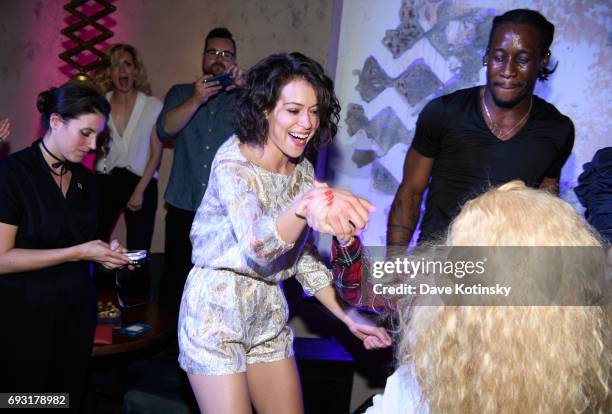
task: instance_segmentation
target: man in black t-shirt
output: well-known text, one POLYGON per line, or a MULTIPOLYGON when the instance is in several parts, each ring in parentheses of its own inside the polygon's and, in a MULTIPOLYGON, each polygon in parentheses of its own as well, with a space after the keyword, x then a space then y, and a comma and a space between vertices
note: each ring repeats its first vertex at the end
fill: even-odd
POLYGON ((483 59, 487 77, 486 86, 460 90, 433 100, 427 104, 419 116, 414 139, 405 159, 403 178, 392 205, 388 223, 387 245, 409 245, 419 219, 423 191, 429 187, 419 241, 427 241, 444 236, 450 223, 465 202, 493 186, 515 179, 521 179, 529 185, 558 193, 560 172, 572 149, 574 140, 574 128, 570 119, 562 114, 552 105, 533 95, 536 79, 546 80, 556 67, 548 70, 554 26, 539 13, 531 10, 517 9, 494 18, 486 54, 483 59))

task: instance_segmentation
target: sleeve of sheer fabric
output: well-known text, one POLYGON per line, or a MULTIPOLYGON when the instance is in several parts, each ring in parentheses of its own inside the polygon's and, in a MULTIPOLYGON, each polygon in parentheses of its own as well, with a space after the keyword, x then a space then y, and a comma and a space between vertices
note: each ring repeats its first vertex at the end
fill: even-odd
POLYGON ((310 234, 305 244, 302 254, 298 260, 296 278, 303 288, 306 293, 310 295, 314 295, 319 290, 332 284, 332 273, 327 267, 323 259, 318 253, 312 239, 312 234, 310 234))
POLYGON ((245 163, 234 161, 221 161, 215 168, 213 172, 217 181, 219 190, 219 197, 228 214, 238 242, 245 255, 259 265, 264 266, 290 250, 294 244, 285 242, 278 233, 276 223, 276 216, 267 210, 258 197, 258 193, 261 189, 254 173, 245 163))

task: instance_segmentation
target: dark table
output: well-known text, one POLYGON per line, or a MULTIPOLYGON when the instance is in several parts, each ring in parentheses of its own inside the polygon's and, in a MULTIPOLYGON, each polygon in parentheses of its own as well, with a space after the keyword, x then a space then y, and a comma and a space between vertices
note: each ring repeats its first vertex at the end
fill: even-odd
MULTIPOLYGON (((132 323, 139 322, 148 324, 152 327, 148 332, 135 336, 130 336, 119 333, 119 329, 113 329, 113 343, 108 345, 104 344, 94 344, 92 351, 94 357, 126 353, 147 348, 153 346, 170 339, 176 335, 177 317, 176 312, 167 307, 161 305, 157 302, 148 302, 141 305, 129 308, 120 308, 122 312, 121 319, 122 326, 126 326, 132 323)), ((111 290, 99 291, 98 299, 104 303, 110 301, 114 303, 118 306, 115 292, 111 290)))

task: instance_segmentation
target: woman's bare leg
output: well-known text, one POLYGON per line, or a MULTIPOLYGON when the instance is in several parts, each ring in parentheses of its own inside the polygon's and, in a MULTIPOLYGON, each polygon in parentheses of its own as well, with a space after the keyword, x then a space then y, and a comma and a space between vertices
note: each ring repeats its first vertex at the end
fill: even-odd
POLYGON ((247 375, 249 392, 254 406, 258 414, 274 414, 278 413, 295 414, 303 414, 303 410, 302 395, 297 368, 294 357, 268 363, 260 363, 247 365, 247 375))
POLYGON ((205 414, 225 414, 229 413, 244 414, 252 414, 247 378, 245 372, 236 374, 213 376, 204 376, 188 374, 189 381, 194 392, 200 411, 205 414))

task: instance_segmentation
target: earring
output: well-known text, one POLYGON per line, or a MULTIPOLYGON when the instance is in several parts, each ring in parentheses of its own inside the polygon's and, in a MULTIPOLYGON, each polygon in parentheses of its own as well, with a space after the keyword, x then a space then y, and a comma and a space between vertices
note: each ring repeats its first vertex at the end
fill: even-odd
POLYGON ((483 55, 482 62, 483 67, 486 67, 487 66, 486 57, 484 56, 483 55))

